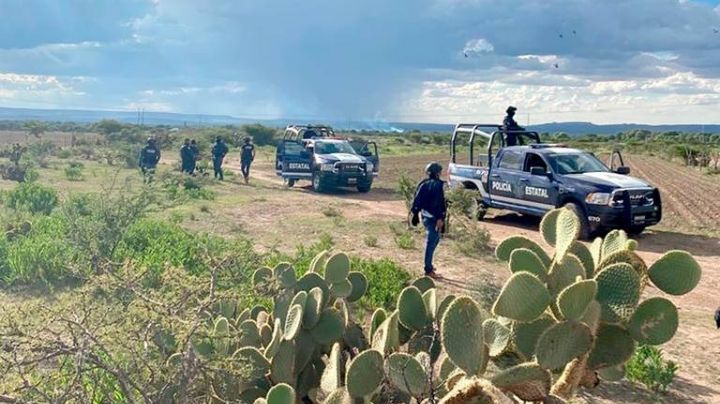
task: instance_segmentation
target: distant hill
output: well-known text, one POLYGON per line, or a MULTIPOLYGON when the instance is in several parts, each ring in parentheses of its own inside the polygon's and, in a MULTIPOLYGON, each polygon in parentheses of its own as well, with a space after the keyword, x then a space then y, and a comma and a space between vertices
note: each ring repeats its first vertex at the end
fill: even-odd
MULTIPOLYGON (((32 120, 85 123, 95 122, 104 119, 112 119, 128 123, 142 122, 149 125, 195 126, 232 124, 237 125, 258 123, 269 126, 282 127, 292 123, 296 124, 317 123, 279 119, 268 120, 239 118, 226 115, 216 115, 146 112, 139 117, 136 111, 114 111, 6 108, 0 107, 0 120, 14 120, 21 121, 32 120)), ((682 124, 655 125, 641 124, 618 124, 598 125, 587 122, 555 122, 529 126, 530 130, 553 133, 562 132, 572 136, 594 133, 600 135, 614 134, 638 129, 656 132, 665 132, 670 131, 720 133, 720 125, 682 124)), ((418 130, 429 132, 451 132, 454 124, 445 124, 393 122, 345 121, 330 121, 322 122, 331 125, 337 129, 348 130, 372 130, 394 132, 418 130)))

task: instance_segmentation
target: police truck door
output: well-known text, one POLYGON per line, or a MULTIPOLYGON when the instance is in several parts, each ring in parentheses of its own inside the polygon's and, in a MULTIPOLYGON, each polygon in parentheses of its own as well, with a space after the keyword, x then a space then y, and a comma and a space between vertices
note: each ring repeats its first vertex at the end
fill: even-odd
POLYGON ((292 140, 283 140, 281 147, 281 155, 279 160, 281 163, 282 177, 292 179, 308 179, 312 177, 311 163, 313 158, 312 154, 306 149, 302 143, 292 140))
POLYGON ((545 212, 554 208, 553 201, 557 200, 557 190, 551 179, 551 173, 546 162, 538 153, 528 152, 525 157, 522 176, 519 183, 521 196, 528 208, 536 210, 538 214, 544 214, 545 212))
POLYGON ((351 141, 350 143, 353 148, 359 155, 368 159, 373 165, 373 173, 377 174, 379 171, 379 155, 377 145, 375 142, 355 141, 351 141))
POLYGON ((518 184, 522 174, 523 154, 521 150, 504 149, 493 164, 493 168, 490 172, 489 182, 489 191, 491 195, 491 199, 495 202, 502 204, 516 205, 520 202, 518 184))

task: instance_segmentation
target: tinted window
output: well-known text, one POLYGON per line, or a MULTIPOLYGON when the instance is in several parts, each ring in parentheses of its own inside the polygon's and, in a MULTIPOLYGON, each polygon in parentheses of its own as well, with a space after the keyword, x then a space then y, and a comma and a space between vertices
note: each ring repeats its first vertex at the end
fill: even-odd
POLYGON ((499 164, 499 168, 511 170, 521 170, 522 168, 523 158, 522 160, 523 154, 519 151, 513 151, 507 150, 501 155, 501 160, 499 164))
POLYGON ((534 153, 527 153, 525 161, 524 171, 529 172, 532 167, 540 167, 547 171, 547 166, 543 159, 538 155, 534 153))
POLYGON ((284 151, 286 155, 288 155, 299 156, 305 148, 300 144, 295 142, 286 142, 284 145, 284 151))
POLYGON ((593 172, 608 172, 609 170, 604 164, 594 156, 588 153, 579 153, 577 154, 554 154, 549 156, 550 163, 556 173, 563 174, 573 174, 593 172))

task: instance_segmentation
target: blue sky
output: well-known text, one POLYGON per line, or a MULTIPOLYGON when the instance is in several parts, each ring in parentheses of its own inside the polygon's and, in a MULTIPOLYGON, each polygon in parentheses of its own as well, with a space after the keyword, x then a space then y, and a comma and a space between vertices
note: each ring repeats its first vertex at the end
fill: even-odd
POLYGON ((451 0, 1 0, 0 9, 0 106, 48 108, 136 109, 263 118, 289 117, 304 121, 330 119, 381 121, 386 120, 441 122, 500 120, 507 104, 517 105, 523 122, 568 121, 670 123, 720 123, 720 2, 715 0, 527 0, 521 1, 451 0))

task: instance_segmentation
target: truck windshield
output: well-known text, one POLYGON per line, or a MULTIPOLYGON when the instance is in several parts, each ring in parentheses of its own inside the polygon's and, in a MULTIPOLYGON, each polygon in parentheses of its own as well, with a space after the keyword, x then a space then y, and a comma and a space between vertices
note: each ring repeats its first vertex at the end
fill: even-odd
POLYGON ((578 153, 576 154, 553 154, 549 155, 549 161, 554 172, 558 174, 576 174, 594 172, 609 172, 610 170, 599 160, 594 156, 588 153, 578 153))
POLYGON ((355 150, 352 147, 349 143, 343 142, 315 142, 315 154, 324 154, 343 153, 356 154, 355 150))

